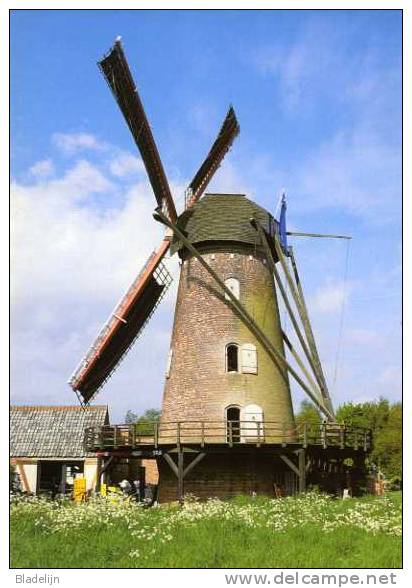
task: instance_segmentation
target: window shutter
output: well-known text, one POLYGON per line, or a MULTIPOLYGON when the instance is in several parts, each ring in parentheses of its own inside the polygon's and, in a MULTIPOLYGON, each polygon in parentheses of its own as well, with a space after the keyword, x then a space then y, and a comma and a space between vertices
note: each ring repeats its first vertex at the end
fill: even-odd
POLYGON ((252 344, 244 344, 242 347, 242 372, 244 373, 257 374, 257 352, 256 347, 252 344))
MULTIPOLYGON (((240 298, 240 286, 239 281, 235 278, 229 278, 225 280, 225 284, 227 288, 231 291, 234 296, 238 299, 240 298)), ((225 298, 229 300, 229 297, 225 292, 225 298)))

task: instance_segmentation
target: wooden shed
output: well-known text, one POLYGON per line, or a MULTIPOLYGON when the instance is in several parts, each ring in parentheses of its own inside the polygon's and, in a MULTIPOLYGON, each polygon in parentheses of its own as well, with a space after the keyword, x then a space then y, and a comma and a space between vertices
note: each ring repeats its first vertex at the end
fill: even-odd
POLYGON ((107 425, 109 421, 108 406, 90 406, 85 409, 79 406, 10 406, 10 454, 11 464, 15 466, 20 479, 20 484, 23 491, 34 494, 45 492, 67 493, 71 490, 75 477, 82 476, 86 477, 87 490, 93 491, 96 486, 100 464, 100 460, 95 454, 87 453, 84 448, 84 431, 86 427, 107 425))

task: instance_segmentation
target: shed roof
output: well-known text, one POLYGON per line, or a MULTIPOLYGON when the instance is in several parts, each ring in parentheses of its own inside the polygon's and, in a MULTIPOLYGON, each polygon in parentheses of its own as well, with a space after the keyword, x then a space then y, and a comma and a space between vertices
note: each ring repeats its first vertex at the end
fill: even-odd
POLYGON ((109 423, 108 406, 95 405, 84 408, 77 406, 11 406, 10 413, 10 457, 67 458, 81 458, 85 456, 83 445, 84 431, 86 427, 99 426, 109 423))
MULTIPOLYGON (((208 193, 192 207, 181 214, 177 222, 179 228, 187 233, 187 237, 192 244, 208 242, 221 242, 227 241, 256 246, 259 242, 256 231, 250 224, 250 218, 255 217, 269 234, 273 235, 277 222, 271 214, 242 194, 214 194, 208 193)), ((171 247, 171 253, 178 251, 183 245, 174 237, 171 247)))

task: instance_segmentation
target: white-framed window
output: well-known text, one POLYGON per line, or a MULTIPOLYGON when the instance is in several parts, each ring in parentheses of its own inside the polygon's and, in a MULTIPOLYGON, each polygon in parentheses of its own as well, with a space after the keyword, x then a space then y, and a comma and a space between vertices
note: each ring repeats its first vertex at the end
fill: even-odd
POLYGON ((226 372, 239 372, 239 346, 235 343, 229 343, 226 347, 226 372))
POLYGON ((258 374, 257 355, 257 351, 256 347, 252 344, 243 344, 241 348, 241 370, 243 373, 254 374, 258 374))
POLYGON ((169 351, 166 367, 166 371, 165 374, 166 378, 169 378, 173 354, 173 350, 171 347, 169 351))
MULTIPOLYGON (((240 298, 240 285, 239 280, 233 277, 231 277, 226 279, 224 283, 225 283, 226 287, 231 291, 234 296, 238 299, 240 298)), ((225 292, 225 298, 229 300, 229 297, 225 292)))

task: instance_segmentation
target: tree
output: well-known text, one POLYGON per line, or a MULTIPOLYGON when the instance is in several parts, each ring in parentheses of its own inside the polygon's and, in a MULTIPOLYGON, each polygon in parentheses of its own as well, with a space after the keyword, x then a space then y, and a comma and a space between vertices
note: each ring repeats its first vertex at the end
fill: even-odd
POLYGON ((300 405, 299 412, 295 416, 295 421, 297 426, 299 426, 306 422, 310 424, 317 425, 322 422, 322 418, 318 409, 309 401, 303 400, 300 405))
POLYGON ((386 426, 382 427, 375 435, 374 446, 372 457, 375 463, 377 463, 389 478, 393 478, 402 479, 402 407, 401 403, 395 403, 390 408, 386 426))
POLYGON ((372 430, 373 448, 370 458, 371 462, 380 467, 383 472, 390 478, 402 478, 402 407, 401 403, 390 404, 388 400, 381 398, 377 401, 356 404, 346 403, 339 407, 336 413, 337 421, 348 426, 365 428, 372 430))
POLYGON ((138 418, 138 415, 132 411, 130 410, 129 409, 126 413, 124 422, 127 424, 132 424, 136 422, 138 418))
POLYGON ((153 423, 159 421, 161 415, 161 411, 157 409, 152 408, 146 410, 143 415, 139 416, 129 409, 126 414, 125 419, 126 424, 136 424, 136 433, 143 435, 152 435, 154 430, 153 423))

